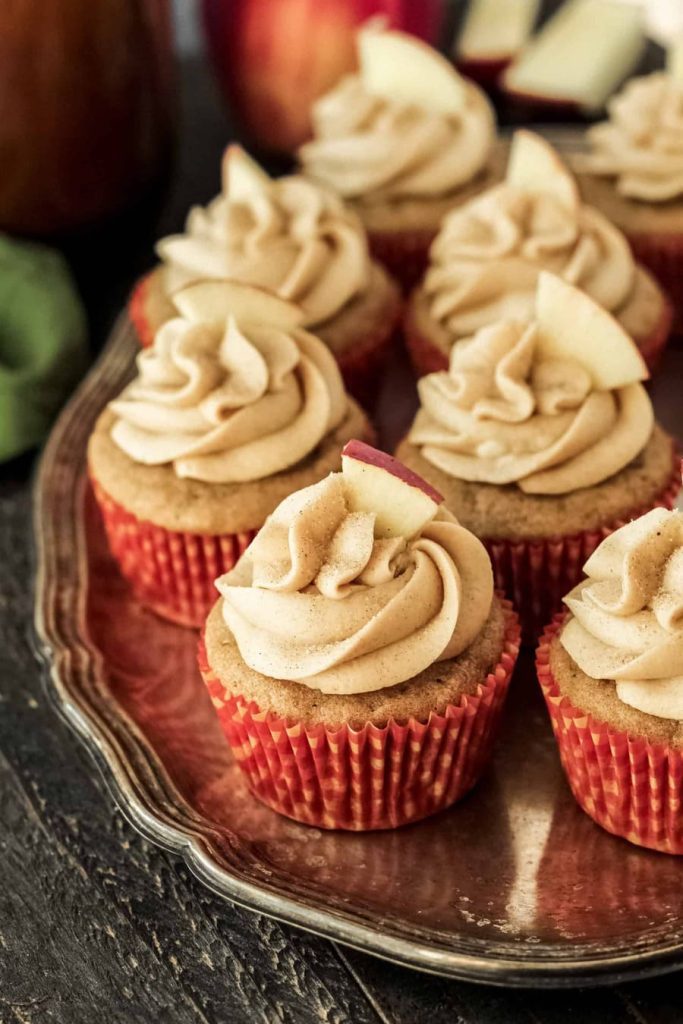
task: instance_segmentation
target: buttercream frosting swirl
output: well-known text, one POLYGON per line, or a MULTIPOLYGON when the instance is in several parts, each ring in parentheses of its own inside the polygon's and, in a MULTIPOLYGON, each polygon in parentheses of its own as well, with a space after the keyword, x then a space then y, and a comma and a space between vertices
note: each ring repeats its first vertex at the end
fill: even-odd
POLYGON ((594 390, 591 376, 578 360, 551 358, 537 354, 538 327, 535 323, 506 321, 480 329, 473 338, 461 341, 452 348, 449 370, 424 376, 418 383, 421 406, 408 437, 428 461, 455 478, 501 485, 514 484, 529 494, 564 494, 602 482, 626 465, 645 448, 654 426, 653 410, 645 389, 637 381, 612 391, 594 390))
POLYGON ((448 115, 416 105, 388 101, 367 92, 360 75, 348 75, 341 79, 332 91, 317 100, 312 109, 314 138, 299 149, 300 160, 307 174, 327 184, 344 197, 369 203, 404 197, 432 198, 447 195, 472 180, 486 165, 494 144, 495 120, 490 104, 483 93, 471 83, 465 83, 466 101, 461 113, 448 115))
POLYGON ((447 215, 430 250, 430 266, 423 282, 432 317, 459 338, 501 318, 527 319, 533 314, 534 297, 540 271, 547 270, 580 288, 611 313, 617 311, 631 297, 637 269, 625 236, 595 209, 579 202, 569 205, 550 192, 530 191, 502 182, 447 215))
POLYGON ((189 212, 184 233, 167 237, 157 244, 157 252, 164 264, 167 290, 171 292, 198 278, 228 278, 265 288, 302 307, 306 326, 319 324, 334 316, 348 302, 368 287, 370 267, 366 236, 359 219, 339 198, 323 187, 296 175, 270 181, 264 176, 262 185, 255 184, 250 198, 231 199, 228 170, 222 193, 205 207, 196 206, 189 212))
POLYGON ((490 613, 493 591, 492 567, 484 546, 443 509, 414 537, 376 538, 374 513, 350 510, 342 472, 287 497, 272 514, 234 570, 217 580, 225 623, 234 636, 243 660, 255 671, 272 678, 295 681, 325 693, 357 694, 387 688, 411 678, 436 661, 458 656, 476 638, 490 613))
POLYGON ((560 635, 561 643, 582 671, 594 679, 615 680, 618 699, 642 712, 662 718, 683 721, 683 515, 677 511, 655 509, 606 537, 583 568, 588 577, 564 599, 572 614, 560 635))
POLYGON ((663 71, 634 79, 608 104, 609 120, 590 128, 586 134, 593 153, 577 162, 577 167, 593 174, 614 177, 617 191, 625 196, 644 201, 659 202, 683 196, 683 83, 663 71))
POLYGON ((326 345, 300 328, 288 333, 269 325, 241 329, 232 316, 223 328, 203 323, 191 323, 179 317, 167 321, 160 329, 151 348, 141 351, 137 358, 137 377, 110 406, 116 418, 111 438, 134 461, 148 465, 171 465, 178 476, 214 483, 243 482, 261 479, 293 466, 308 455, 342 420, 349 407, 338 368, 326 345))

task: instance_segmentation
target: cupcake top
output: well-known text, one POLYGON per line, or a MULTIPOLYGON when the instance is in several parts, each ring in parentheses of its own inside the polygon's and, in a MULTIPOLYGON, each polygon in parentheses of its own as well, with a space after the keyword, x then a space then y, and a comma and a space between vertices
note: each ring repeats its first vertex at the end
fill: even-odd
POLYGON ((587 578, 564 599, 572 614, 559 636, 561 644, 583 672, 595 680, 615 680, 618 699, 639 711, 661 718, 683 721, 683 514, 658 508, 621 528, 605 539, 583 567, 587 578))
POLYGON ((541 269, 549 270, 582 289, 607 310, 616 311, 630 299, 635 283, 636 265, 625 237, 603 214, 581 202, 576 181, 551 146, 540 137, 522 129, 514 135, 505 182, 490 189, 448 214, 430 250, 430 267, 424 279, 424 288, 429 300, 431 316, 458 337, 505 317, 525 319, 532 315, 536 283, 541 269))
POLYGON ((166 289, 170 293, 199 278, 228 278, 263 287, 301 306, 305 326, 317 325, 329 319, 368 287, 370 268, 366 236, 359 219, 331 191, 298 175, 273 180, 239 147, 233 145, 227 148, 223 163, 223 192, 206 207, 195 207, 189 212, 184 233, 163 238, 155 247, 164 267, 166 289))
POLYGON ((533 321, 504 320, 479 330, 473 338, 459 342, 452 348, 449 370, 428 375, 417 382, 421 405, 407 440, 420 447, 426 460, 457 479, 499 485, 515 485, 528 494, 560 495, 598 484, 622 469, 647 446, 655 419, 650 400, 640 381, 647 377, 647 369, 636 347, 617 322, 588 296, 545 271, 539 277, 533 321))
POLYGON ((428 198, 445 196, 472 180, 486 165, 494 145, 495 123, 493 111, 484 93, 457 73, 448 60, 421 41, 403 33, 383 30, 372 23, 358 32, 359 73, 343 77, 336 87, 316 102, 311 113, 315 138, 300 149, 299 157, 306 174, 333 187, 342 196, 369 203, 407 197, 428 198))
POLYGON ((342 421, 349 407, 336 361, 322 342, 298 326, 302 316, 298 307, 251 286, 221 281, 206 281, 187 286, 173 297, 180 315, 164 323, 151 346, 137 356, 137 376, 109 407, 116 418, 110 433, 115 444, 138 464, 172 466, 176 476, 213 483, 257 481, 292 467, 313 451, 322 439, 342 421))
POLYGON ((592 154, 576 162, 580 169, 592 174, 614 178, 617 192, 626 197, 642 201, 658 203, 683 197, 683 67, 677 76, 672 70, 632 79, 608 105, 608 120, 589 129, 587 134, 592 154))
POLYGON ((358 694, 394 686, 416 675, 435 662, 457 656, 468 647, 487 621, 493 597, 492 569, 484 546, 441 506, 441 495, 394 459, 355 440, 344 449, 343 470, 286 498, 268 520, 235 568, 217 581, 225 623, 233 634, 243 660, 249 667, 267 677, 298 682, 325 693, 358 694))

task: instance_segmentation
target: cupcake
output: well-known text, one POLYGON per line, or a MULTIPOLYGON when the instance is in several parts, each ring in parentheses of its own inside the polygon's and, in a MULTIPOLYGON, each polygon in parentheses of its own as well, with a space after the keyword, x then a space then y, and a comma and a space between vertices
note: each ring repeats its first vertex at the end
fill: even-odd
POLYGON ((412 295, 406 315, 405 334, 413 364, 419 374, 446 368, 453 345, 482 327, 503 318, 526 319, 532 315, 536 285, 540 271, 549 270, 585 291, 592 299, 611 313, 634 339, 649 366, 654 367, 670 332, 672 311, 667 297, 650 273, 635 262, 624 235, 599 211, 582 203, 575 179, 549 144, 540 137, 524 130, 514 134, 506 180, 447 216, 430 251, 430 266, 421 285, 412 295))
POLYGON ((392 828, 424 817, 451 805, 475 784, 487 760, 518 650, 518 625, 510 605, 494 596, 490 562, 483 545, 454 519, 432 487, 388 456, 354 440, 343 450, 343 470, 290 496, 277 508, 234 569, 216 582, 222 596, 209 615, 200 649, 200 666, 226 736, 255 796, 280 813, 318 827, 357 830, 392 828))
POLYGON ((254 286, 222 281, 200 281, 174 294, 175 316, 159 328, 152 346, 138 354, 136 377, 99 417, 87 447, 89 472, 113 554, 140 602, 165 617, 185 625, 200 626, 216 598, 214 579, 231 569, 269 515, 288 494, 325 477, 339 465, 339 448, 352 436, 373 436, 365 415, 345 393, 338 367, 325 345, 301 327, 301 309, 254 286))
POLYGON ((317 100, 312 109, 313 139, 300 148, 299 157, 305 174, 328 185, 349 202, 367 228, 372 254, 408 289, 421 277, 427 262, 428 249, 446 212, 500 178, 502 170, 501 148, 495 144, 495 116, 487 97, 475 84, 461 77, 447 59, 413 36, 385 30, 372 21, 357 34, 359 71, 341 79, 334 89, 317 100))
POLYGON ((559 615, 545 632, 537 652, 538 675, 549 710, 564 769, 577 802, 601 827, 638 845, 683 855, 683 543, 683 515, 679 512, 655 509, 607 537, 583 566, 587 577, 565 599, 569 615, 559 615))
POLYGON ((683 67, 679 74, 660 72, 633 79, 608 105, 609 119, 589 129, 586 136, 590 153, 575 160, 583 195, 625 233, 638 260, 651 270, 672 298, 675 309, 675 324, 677 331, 683 330, 683 130, 683 67))
POLYGON ((648 372, 635 345, 613 317, 582 292, 544 271, 537 286, 535 319, 528 322, 505 320, 480 329, 473 338, 453 346, 449 370, 427 375, 418 382, 421 407, 406 440, 398 447, 397 456, 439 489, 464 526, 483 539, 492 558, 497 585, 513 599, 522 618, 526 639, 532 639, 561 605, 562 596, 580 580, 582 564, 604 537, 633 517, 657 505, 672 507, 680 482, 672 439, 655 423, 651 402, 641 382, 648 372))
POLYGON ((189 214, 184 233, 164 238, 156 245, 161 264, 138 284, 130 301, 130 315, 143 345, 150 343, 161 324, 175 315, 172 297, 177 290, 198 279, 229 278, 264 288, 303 308, 303 325, 324 341, 338 361, 348 391, 367 405, 372 399, 393 340, 401 310, 400 291, 379 264, 369 259, 366 234, 358 217, 327 189, 295 175, 272 181, 239 146, 229 146, 223 161, 223 192, 206 207, 194 207, 189 214))

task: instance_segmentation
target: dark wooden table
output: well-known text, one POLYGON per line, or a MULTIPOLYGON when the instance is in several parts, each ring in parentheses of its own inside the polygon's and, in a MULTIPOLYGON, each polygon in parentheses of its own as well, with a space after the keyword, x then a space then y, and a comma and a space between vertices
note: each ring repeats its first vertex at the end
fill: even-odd
MULTIPOLYGON (((30 459, 6 466, 0 479, 0 999, 0 1024, 241 1024, 247 1022, 310 1024, 513 1024, 517 1022, 677 1024, 683 1019, 680 975, 595 991, 540 992, 493 989, 446 981, 395 967, 250 913, 214 897, 179 860, 144 841, 120 815, 85 751, 51 709, 29 641, 32 604, 30 459)), ((208 199, 218 188, 218 158, 229 130, 205 71, 195 66, 184 73, 182 136, 178 164, 161 231, 179 227, 189 202, 208 199)), ((97 248, 97 274, 83 272, 96 344, 101 344, 107 326, 137 269, 126 254, 100 273, 102 248, 97 248)), ((679 388, 683 360, 680 354, 664 387, 679 388)))

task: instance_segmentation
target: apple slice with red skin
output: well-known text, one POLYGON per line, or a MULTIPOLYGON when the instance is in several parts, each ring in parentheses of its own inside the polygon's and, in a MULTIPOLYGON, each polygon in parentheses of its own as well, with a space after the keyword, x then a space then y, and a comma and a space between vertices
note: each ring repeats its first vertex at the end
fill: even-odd
POLYGON ((223 192, 234 202, 247 202, 254 197, 263 194, 272 183, 271 179, 253 158, 238 144, 229 144, 225 150, 222 161, 222 182, 223 192))
POLYGON ((289 332, 302 324, 303 312, 300 307, 260 287, 230 280, 205 279, 185 285, 171 296, 173 303, 184 318, 196 323, 224 323, 233 315, 238 325, 247 325, 273 327, 289 332))
POLYGON ((408 538, 416 535, 433 518, 444 499, 430 484, 394 457, 363 442, 355 439, 347 443, 342 452, 342 466, 347 500, 351 511, 375 513, 375 535, 381 539, 399 536, 408 538))

